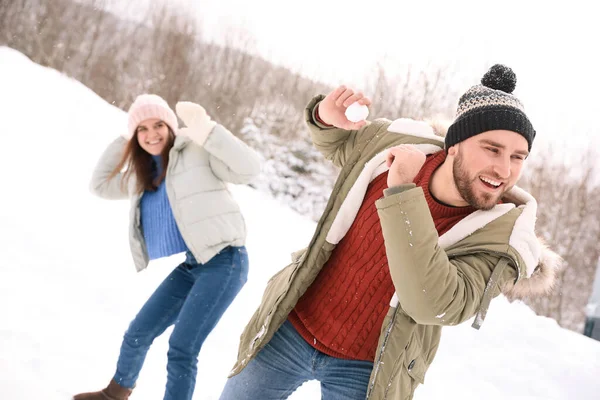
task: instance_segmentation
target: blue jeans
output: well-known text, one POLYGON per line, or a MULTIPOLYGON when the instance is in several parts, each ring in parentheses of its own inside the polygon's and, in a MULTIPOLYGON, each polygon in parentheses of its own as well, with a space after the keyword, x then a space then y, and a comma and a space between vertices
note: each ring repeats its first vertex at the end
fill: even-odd
POLYGON ((367 361, 347 360, 329 356, 315 349, 304 340, 289 321, 286 321, 274 335, 270 341, 257 355, 238 375, 229 378, 219 400, 275 400, 286 399, 299 387, 305 382, 311 380, 318 380, 321 385, 322 400, 361 400, 365 399, 373 363, 367 361))
POLYGON ((246 282, 248 273, 248 257, 245 247, 227 247, 204 264, 197 263, 192 254, 188 251, 184 262, 177 267, 161 284, 151 296, 131 323, 124 336, 114 378, 121 386, 129 388, 134 387, 148 351, 155 338, 159 336, 171 325, 175 325, 169 340, 166 390, 164 400, 187 400, 192 398, 196 380, 198 355, 204 341, 246 282))

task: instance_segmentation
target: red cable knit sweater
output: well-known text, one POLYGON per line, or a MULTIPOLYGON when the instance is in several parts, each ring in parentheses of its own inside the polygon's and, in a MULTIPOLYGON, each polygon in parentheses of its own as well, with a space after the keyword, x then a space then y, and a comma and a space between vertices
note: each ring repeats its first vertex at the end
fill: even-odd
MULTIPOLYGON (((316 349, 324 353, 338 358, 374 361, 380 329, 389 307, 389 302, 395 292, 389 271, 382 232, 375 204, 376 200, 382 197, 383 190, 387 187, 387 172, 378 176, 370 183, 363 202, 355 219, 348 232, 336 247, 316 279, 299 301, 289 316, 289 320, 305 340, 316 349)), ((446 157, 445 151, 441 151, 427 157, 426 162, 413 182, 423 188, 438 234, 441 235, 463 218, 475 210, 470 207, 450 207, 440 203, 434 199, 429 191, 429 181, 433 171, 443 163, 446 157)))

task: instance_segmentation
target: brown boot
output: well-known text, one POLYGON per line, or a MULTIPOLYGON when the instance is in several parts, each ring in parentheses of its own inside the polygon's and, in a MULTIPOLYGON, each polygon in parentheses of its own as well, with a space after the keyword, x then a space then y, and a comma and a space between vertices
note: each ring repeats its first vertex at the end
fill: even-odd
POLYGON ((132 392, 132 389, 122 387, 113 379, 106 388, 101 391, 97 392, 84 393, 73 396, 73 400, 128 400, 132 392))

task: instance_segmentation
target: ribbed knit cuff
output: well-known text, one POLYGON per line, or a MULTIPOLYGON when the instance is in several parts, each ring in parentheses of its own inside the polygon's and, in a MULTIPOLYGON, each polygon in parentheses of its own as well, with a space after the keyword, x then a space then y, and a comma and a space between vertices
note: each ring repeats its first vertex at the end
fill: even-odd
POLYGON ((384 196, 386 197, 403 192, 405 191, 416 187, 416 183, 407 183, 409 184, 404 184, 387 188, 388 189, 384 189, 384 196))

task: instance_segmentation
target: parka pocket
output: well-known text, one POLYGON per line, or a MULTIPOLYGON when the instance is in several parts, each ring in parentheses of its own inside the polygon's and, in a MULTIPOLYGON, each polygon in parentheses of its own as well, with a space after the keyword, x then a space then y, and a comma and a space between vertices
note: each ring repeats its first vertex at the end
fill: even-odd
POLYGON ((405 399, 412 399, 415 391, 419 384, 423 384, 426 370, 425 360, 420 344, 417 350, 409 349, 410 351, 407 350, 404 359, 402 372, 408 376, 408 384, 407 393, 409 396, 405 399))
POLYGON ((423 357, 419 355, 418 357, 411 359, 410 357, 406 357, 404 361, 404 365, 407 373, 412 379, 420 384, 424 384, 424 378, 426 369, 425 364, 423 357))
POLYGON ((405 350, 394 365, 387 387, 386 398, 412 399, 415 391, 418 385, 424 383, 424 378, 426 370, 425 358, 422 352, 422 346, 419 340, 414 335, 406 346, 405 350))

